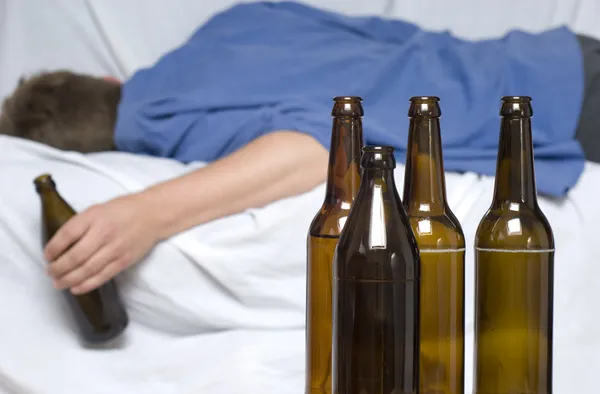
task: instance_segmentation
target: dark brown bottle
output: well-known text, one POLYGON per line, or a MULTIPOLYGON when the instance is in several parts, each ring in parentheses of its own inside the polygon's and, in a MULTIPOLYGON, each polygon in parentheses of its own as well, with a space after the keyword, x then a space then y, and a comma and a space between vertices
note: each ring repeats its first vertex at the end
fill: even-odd
POLYGON ((333 377, 333 394, 418 394, 419 344, 419 258, 418 247, 396 187, 394 177, 395 160, 392 147, 364 147, 361 161, 362 173, 361 185, 336 249, 334 260, 333 377))
POLYGON ((538 205, 535 182, 531 124, 532 109, 530 97, 503 97, 500 113, 502 118, 499 143, 494 195, 489 209, 482 219, 476 232, 475 243, 475 369, 474 394, 552 394, 553 281, 554 273, 554 242, 551 227, 538 205))
POLYGON ((408 115, 410 119, 403 202, 419 247, 421 270, 420 293, 421 297, 420 322, 420 394, 464 394, 464 318, 465 240, 461 225, 447 204, 440 130, 441 111, 438 97, 412 97, 408 115))
MULTIPOLYGON (((67 290, 63 292, 80 333, 81 337, 86 344, 95 345, 107 342, 119 336, 127 327, 129 319, 119 294, 115 282, 111 280, 99 288, 85 294, 75 296, 67 290)), ((49 174, 43 174, 34 179, 36 190, 40 197, 42 209, 42 238, 44 246, 61 227, 77 212, 59 195, 55 183, 49 174)))
POLYGON ((332 111, 333 123, 325 200, 320 210, 315 216, 309 229, 307 251, 307 291, 306 314, 306 394, 331 394, 332 286, 332 265, 334 251, 360 184, 360 160, 363 143, 362 121, 363 111, 360 97, 335 97, 332 111))

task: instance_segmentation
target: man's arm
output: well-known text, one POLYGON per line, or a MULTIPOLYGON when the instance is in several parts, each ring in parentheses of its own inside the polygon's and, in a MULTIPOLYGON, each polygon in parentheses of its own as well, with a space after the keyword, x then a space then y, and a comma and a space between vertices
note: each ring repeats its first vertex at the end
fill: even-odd
POLYGON ((155 210, 161 239, 167 238, 191 227, 254 207, 260 207, 277 200, 306 192, 325 180, 327 171, 327 152, 318 142, 308 135, 290 131, 280 131, 262 137, 230 155, 205 167, 173 180, 155 186, 143 192, 143 197, 147 202, 148 206, 155 210))
POLYGON ((277 131, 259 138, 230 155, 193 172, 151 187, 141 192, 117 198, 106 203, 94 206, 79 214, 66 223, 49 242, 45 249, 45 256, 50 261, 49 272, 59 289, 70 288, 73 293, 81 294, 98 287, 131 265, 139 261, 158 242, 182 231, 214 219, 241 212, 248 208, 263 206, 276 200, 306 192, 325 180, 328 155, 326 149, 310 136, 292 131, 277 131))

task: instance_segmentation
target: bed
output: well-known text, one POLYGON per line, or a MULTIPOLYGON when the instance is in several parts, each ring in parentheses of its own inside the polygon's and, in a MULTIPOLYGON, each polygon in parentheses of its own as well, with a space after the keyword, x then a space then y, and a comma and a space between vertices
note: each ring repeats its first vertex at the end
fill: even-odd
MULTIPOLYGON (((45 274, 41 250, 39 205, 32 181, 39 173, 51 172, 62 194, 77 210, 191 171, 204 163, 183 164, 168 159, 144 157, 118 152, 83 154, 61 151, 12 137, 0 136, 0 348, 0 392, 9 394, 134 393, 222 393, 303 394, 304 387, 305 236, 310 221, 323 200, 324 184, 302 195, 199 226, 158 245, 145 260, 118 278, 133 321, 119 348, 88 350, 80 347, 57 294, 45 274)), ((183 41, 198 24, 234 2, 230 0, 207 2, 180 0, 178 9, 165 0, 152 1, 142 11, 137 0, 56 0, 49 2, 23 0, 3 3, 0 17, 0 97, 11 91, 20 73, 67 67, 78 71, 126 77, 136 69, 154 62, 160 54, 183 41)), ((600 164, 587 163, 583 175, 565 199, 540 198, 540 204, 553 226, 557 245, 555 307, 555 394, 592 393, 600 365, 600 339, 595 332, 600 322, 593 300, 600 295, 596 282, 600 269, 596 262, 597 223, 600 218, 600 164)), ((566 23, 577 31, 600 37, 600 4, 592 0, 575 1, 541 0, 523 2, 517 10, 499 1, 462 0, 449 3, 442 0, 403 1, 399 0, 312 0, 307 2, 337 11, 403 18, 435 30, 450 29, 460 36, 470 38, 494 37, 513 27, 536 31, 566 23)), ((476 226, 488 206, 493 188, 493 178, 470 173, 450 173, 446 173, 449 203, 465 229, 468 244, 472 245, 476 226)), ((473 253, 467 248, 466 367, 467 392, 471 392, 473 321, 473 253)), ((399 188, 403 184, 404 166, 400 162, 395 172, 399 188)))

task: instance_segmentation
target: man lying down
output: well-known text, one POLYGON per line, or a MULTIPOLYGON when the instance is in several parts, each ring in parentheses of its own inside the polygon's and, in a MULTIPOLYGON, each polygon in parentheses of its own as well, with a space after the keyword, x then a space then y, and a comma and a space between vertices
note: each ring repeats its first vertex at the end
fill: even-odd
POLYGON ((4 105, 0 121, 0 132, 38 141, 61 149, 88 152, 116 149, 139 154, 174 158, 183 162, 204 161, 211 164, 191 173, 87 209, 68 222, 47 245, 45 253, 56 286, 80 294, 95 288, 143 258, 159 241, 203 223, 308 191, 325 180, 331 125, 329 115, 334 95, 357 95, 363 97, 365 110, 364 129, 366 143, 391 145, 397 148, 398 160, 403 163, 407 137, 408 97, 416 95, 435 95, 441 97, 445 169, 451 171, 468 171, 494 175, 499 125, 498 112, 501 95, 528 95, 533 97, 537 180, 540 193, 557 197, 564 196, 579 179, 585 160, 600 162, 600 110, 600 42, 560 28, 533 35, 515 31, 500 39, 473 42, 461 41, 446 33, 426 32, 409 23, 373 18, 348 17, 293 3, 254 3, 234 6, 201 26, 185 44, 162 57, 154 66, 139 71, 122 84, 112 80, 63 71, 44 73, 22 81, 4 105))

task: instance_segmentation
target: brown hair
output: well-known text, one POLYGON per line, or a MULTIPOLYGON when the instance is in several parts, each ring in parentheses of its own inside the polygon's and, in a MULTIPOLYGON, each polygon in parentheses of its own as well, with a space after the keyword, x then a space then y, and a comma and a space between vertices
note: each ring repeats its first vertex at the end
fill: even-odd
POLYGON ((58 149, 79 151, 83 153, 114 150, 114 130, 121 91, 120 85, 100 78, 63 71, 39 73, 27 79, 21 78, 15 91, 4 101, 0 118, 0 133, 40 142, 58 149))

